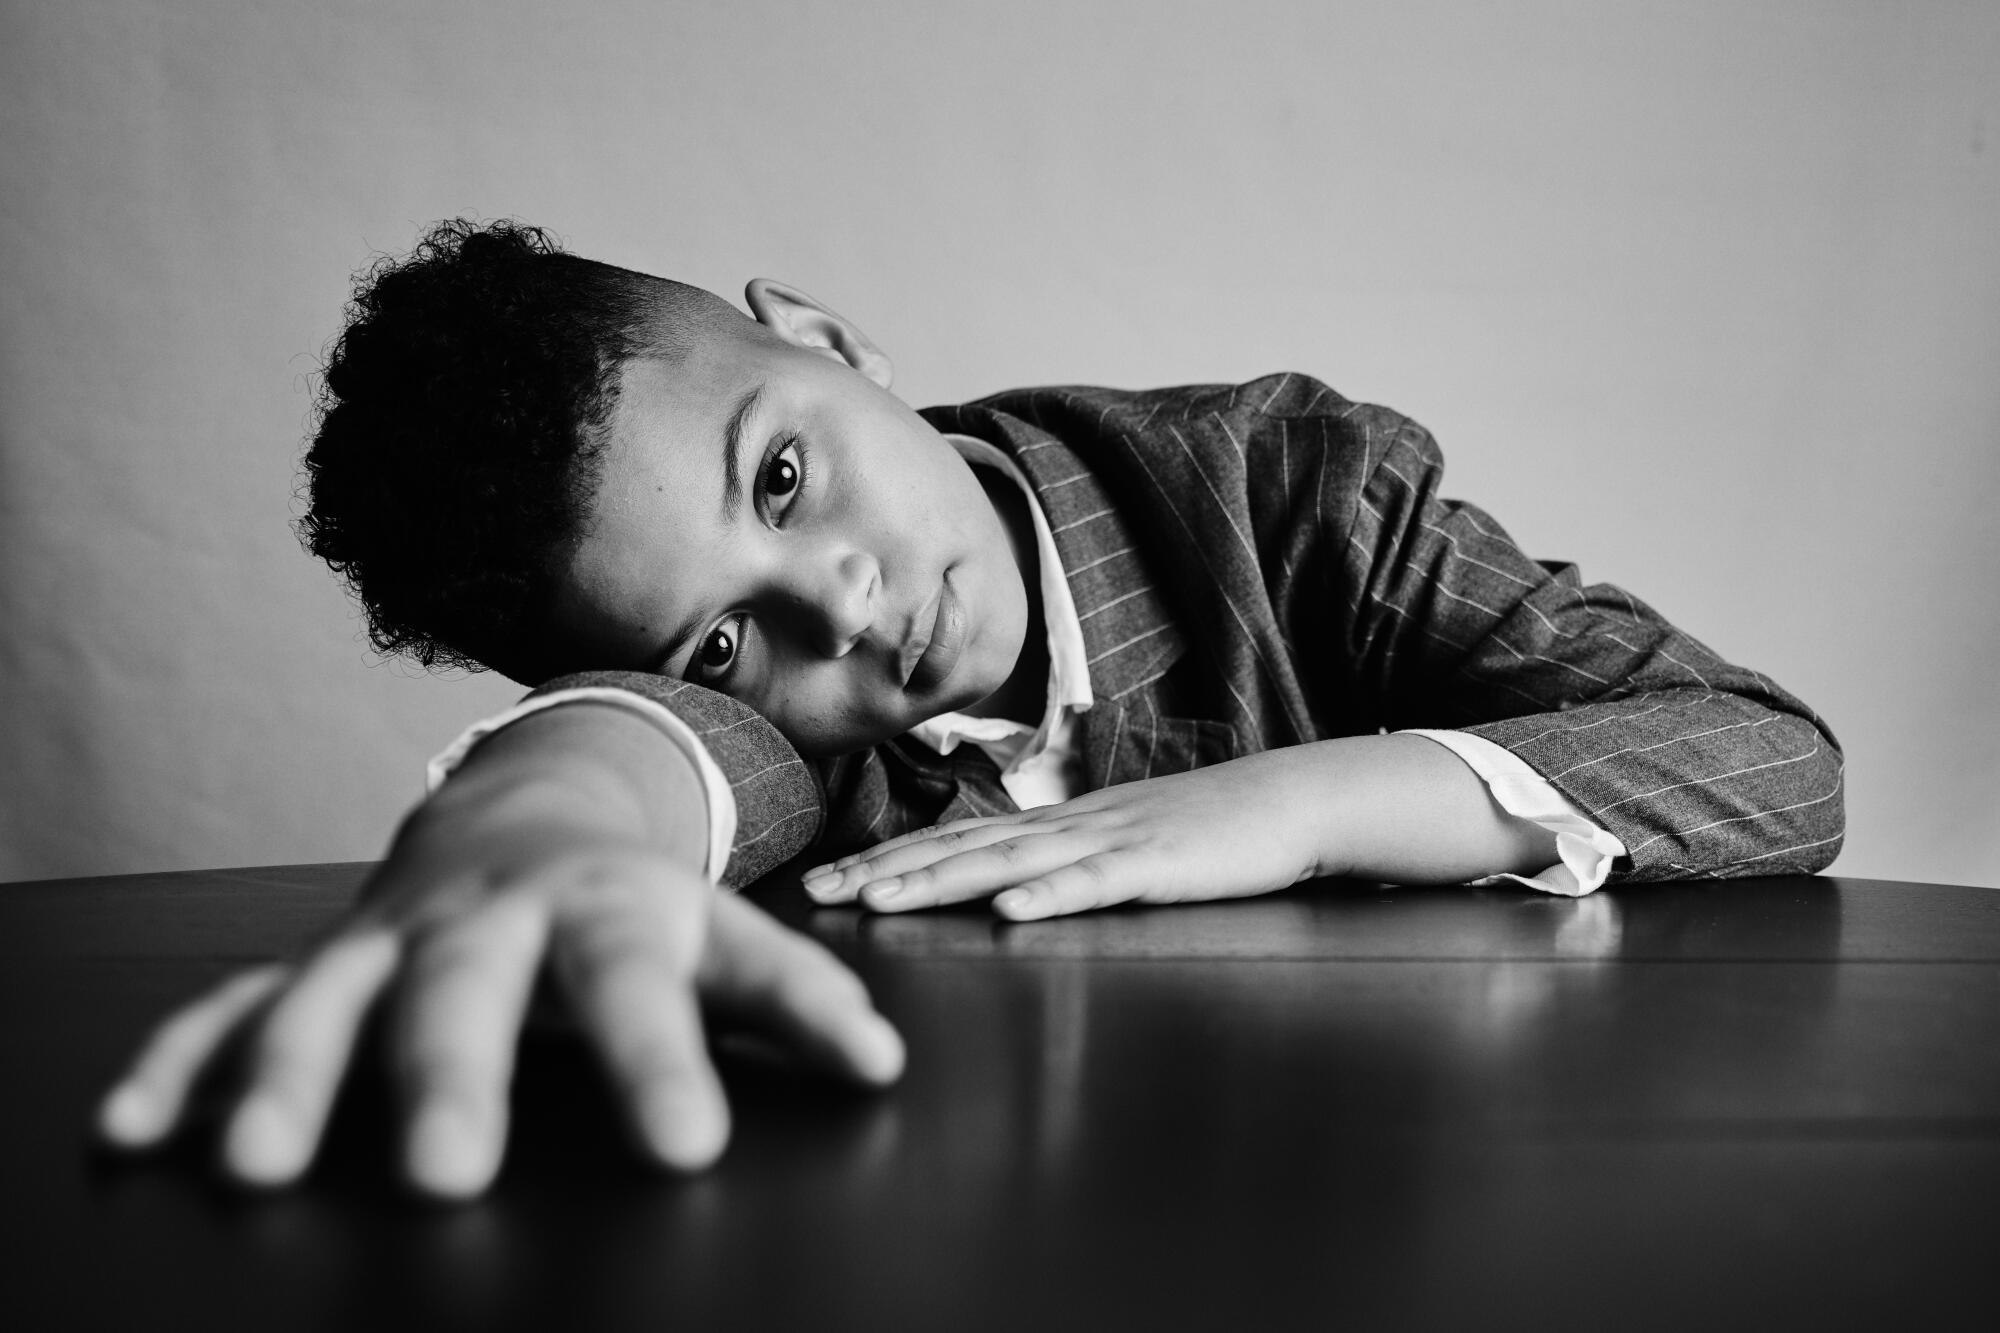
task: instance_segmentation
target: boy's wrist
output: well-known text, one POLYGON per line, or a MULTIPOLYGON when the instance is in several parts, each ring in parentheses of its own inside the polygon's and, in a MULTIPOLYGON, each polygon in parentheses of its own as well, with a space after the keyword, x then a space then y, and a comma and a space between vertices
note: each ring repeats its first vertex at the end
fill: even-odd
POLYGON ((410 814, 410 831, 440 829, 498 832, 539 826, 638 840, 699 869, 707 854, 708 815, 702 782, 690 757, 646 720, 614 707, 580 701, 549 708, 520 719, 480 741, 442 787, 410 814))
POLYGON ((1353 795, 1368 784, 1367 755, 1357 755, 1343 739, 1259 751, 1228 762, 1234 836, 1278 854, 1269 864, 1292 867, 1292 882, 1356 874, 1356 858, 1362 855, 1353 827, 1367 812, 1353 807, 1353 795))
POLYGON ((1553 834, 1506 813, 1495 803, 1484 781, 1453 751, 1420 735, 1393 734, 1322 741, 1276 751, 1288 769, 1280 783, 1283 834, 1304 839, 1300 852, 1316 875, 1425 883, 1461 882, 1495 873, 1540 870, 1556 857, 1553 834))

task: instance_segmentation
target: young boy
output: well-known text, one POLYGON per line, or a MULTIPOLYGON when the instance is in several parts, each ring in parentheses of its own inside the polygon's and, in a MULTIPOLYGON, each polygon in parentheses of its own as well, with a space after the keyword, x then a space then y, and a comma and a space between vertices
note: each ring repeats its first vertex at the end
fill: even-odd
POLYGON ((536 691, 452 746, 348 920, 300 963, 245 972, 167 1021, 102 1107, 111 1141, 144 1147, 175 1130, 196 1080, 239 1048, 245 1074, 222 1135, 225 1167, 246 1183, 283 1184, 307 1166, 364 1016, 379 999, 407 1113, 404 1169, 420 1188, 449 1197, 478 1193, 499 1166, 514 1038, 545 961, 604 1060, 643 1144, 663 1164, 696 1170, 722 1151, 729 1120, 701 1035, 704 1014, 760 1025, 832 1072, 879 1085, 898 1076, 903 1049, 853 976, 819 948, 713 884, 743 885, 812 847, 811 896, 891 911, 983 898, 1017 921, 1106 905, 1252 895, 1328 874, 1438 884, 1505 875, 1554 893, 1588 893, 1606 880, 1817 871, 1837 853, 1842 825, 1840 750, 1813 712, 1759 673, 1727 664, 1624 592, 1524 557, 1489 516, 1436 495, 1440 457, 1421 427, 1299 376, 1163 391, 1031 389, 918 415, 889 393, 890 362, 853 324, 796 290, 761 279, 748 286, 749 319, 709 293, 562 254, 533 228, 450 223, 364 278, 327 369, 303 536, 357 591, 382 649, 503 671, 536 691))

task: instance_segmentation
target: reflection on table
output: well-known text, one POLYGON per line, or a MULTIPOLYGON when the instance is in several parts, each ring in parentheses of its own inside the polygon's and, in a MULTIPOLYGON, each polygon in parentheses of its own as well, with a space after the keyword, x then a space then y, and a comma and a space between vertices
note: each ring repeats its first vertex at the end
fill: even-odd
POLYGON ((392 1320, 465 1327, 1197 1328, 1738 1326, 1980 1323, 2000 1204, 2000 893, 1814 877, 1618 889, 1576 901, 1512 891, 1323 884, 1268 899, 1008 925, 977 909, 892 918, 810 907, 794 892, 764 895, 772 910, 853 961, 910 1042, 910 1074, 885 1096, 856 1095, 793 1071, 719 1033, 738 1123, 732 1152, 712 1174, 671 1180, 635 1167, 582 1043, 559 1024, 531 1032, 518 1078, 515 1147, 495 1195, 470 1209, 436 1210, 403 1198, 390 1179, 385 1088, 365 1077, 342 1106, 326 1158, 298 1192, 244 1200, 212 1185, 199 1142, 140 1164, 94 1159, 80 1142, 90 1100, 151 1017, 234 962, 295 944, 335 914, 364 871, 350 865, 0 887, 0 1048, 19 1091, 0 1102, 15 1300, 61 1299, 74 1326, 341 1327, 392 1320))

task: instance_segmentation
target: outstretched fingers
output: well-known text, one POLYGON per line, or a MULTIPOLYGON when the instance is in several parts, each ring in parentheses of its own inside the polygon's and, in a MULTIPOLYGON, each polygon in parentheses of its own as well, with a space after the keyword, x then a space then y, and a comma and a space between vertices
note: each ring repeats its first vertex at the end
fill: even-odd
POLYGON ((873 1086, 886 1086, 900 1076, 906 1055, 899 1033, 874 1009, 860 980, 822 945, 782 926, 752 904, 733 895, 722 895, 714 902, 710 954, 702 972, 702 989, 713 1013, 778 1037, 809 1063, 829 1073, 873 1086))
POLYGON ((100 1134, 112 1145, 134 1151, 158 1145, 181 1127, 193 1089, 214 1067, 220 1054, 249 1019, 285 981, 292 971, 284 965, 270 964, 238 973, 174 1013, 154 1030, 123 1079, 108 1092, 99 1107, 97 1121, 100 1134))
POLYGON ((917 829, 812 869, 803 874, 803 887, 821 906, 852 902, 868 882, 924 864, 957 851, 979 846, 1022 830, 1022 815, 1010 814, 969 819, 917 829))
POLYGON ((508 1131, 508 1095, 521 1026, 547 942, 549 917, 541 903, 518 898, 500 900, 427 936, 415 946, 394 1004, 388 1036, 407 1110, 404 1149, 405 1173, 418 1188, 442 1197, 463 1198, 481 1193, 497 1173, 508 1131))
POLYGON ((730 1131, 728 1107, 707 1052, 694 981, 695 964, 704 943, 707 886, 690 876, 687 884, 661 884, 656 891, 589 895, 560 909, 550 946, 550 958, 586 1033, 598 1051, 643 1148, 658 1161, 677 1170, 696 1171, 710 1165, 722 1152, 730 1131))
POLYGON ((362 1021, 395 968, 399 952, 399 941, 385 930, 372 930, 337 936, 321 947, 274 999, 251 1041, 244 1090, 226 1125, 222 1145, 223 1165, 245 1184, 277 1187, 301 1175, 318 1147, 339 1084, 347 1068, 362 1021))
POLYGON ((1017 885, 995 896, 994 911, 1011 920, 1026 921, 1099 909, 1139 900, 1144 894, 1144 881, 1132 872, 1134 868, 1114 853, 1100 853, 1085 856, 1017 885))
POLYGON ((986 899, 1056 872, 1100 851, 1101 841, 1072 830, 1036 825, 1032 829, 1014 830, 1015 836, 1001 838, 874 880, 861 890, 860 901, 868 907, 879 912, 899 912, 986 899))
POLYGON ((845 873, 853 879, 858 901, 875 911, 896 912, 954 904, 984 898, 1052 870, 1084 854, 1087 845, 1069 829, 1051 822, 970 828, 909 846, 856 865, 845 873))

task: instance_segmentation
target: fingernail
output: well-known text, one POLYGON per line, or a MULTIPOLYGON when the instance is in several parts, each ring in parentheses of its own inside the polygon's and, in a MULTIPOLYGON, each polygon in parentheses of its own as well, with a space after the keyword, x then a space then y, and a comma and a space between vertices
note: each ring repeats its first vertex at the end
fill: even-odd
POLYGON ((441 1194, 462 1195, 475 1193, 486 1186, 491 1173, 491 1156, 480 1119, 469 1107, 435 1099, 419 1110, 410 1127, 408 1151, 409 1175, 425 1188, 441 1194))
POLYGON ((994 907, 1000 912, 1010 917, 1018 917, 1032 909, 1034 901, 1033 896, 1024 890, 1015 889, 1004 892, 994 899, 994 907))
POLYGON ((303 1156, 298 1135, 290 1119, 271 1097, 259 1095, 250 1098, 243 1103, 230 1123, 224 1147, 228 1162, 238 1176, 252 1184, 277 1184, 288 1180, 299 1172, 303 1156))
POLYGON ((872 883, 862 891, 873 901, 887 901, 896 899, 904 893, 905 885, 899 878, 891 877, 872 883))
POLYGON ((807 875, 802 883, 808 894, 816 898, 825 898, 839 885, 840 877, 837 873, 814 872, 807 875))
POLYGON ((155 1140, 160 1132, 158 1109, 152 1098, 136 1085, 126 1084, 116 1088, 106 1097, 99 1110, 98 1123, 103 1136, 124 1146, 143 1146, 155 1140))

